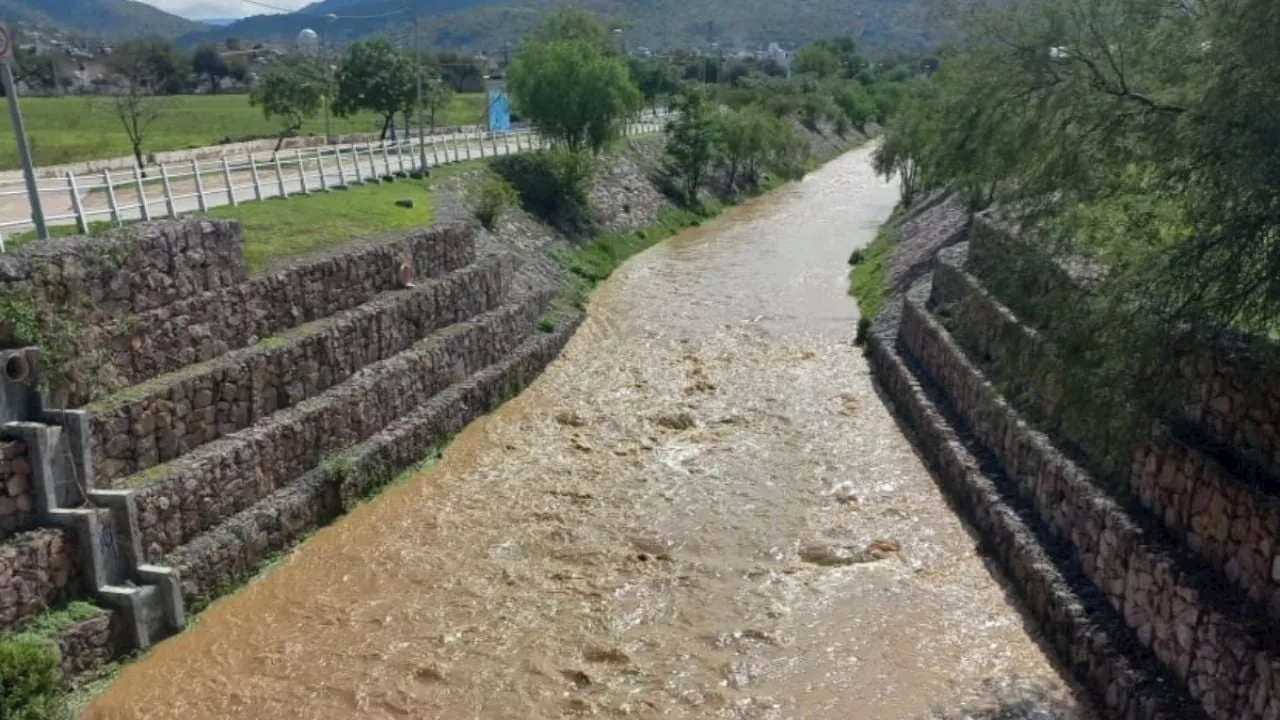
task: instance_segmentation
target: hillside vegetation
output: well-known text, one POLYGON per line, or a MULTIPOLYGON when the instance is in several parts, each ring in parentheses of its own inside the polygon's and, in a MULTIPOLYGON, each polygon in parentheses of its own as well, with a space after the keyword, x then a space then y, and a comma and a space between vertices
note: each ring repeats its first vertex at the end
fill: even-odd
POLYGON ((150 5, 130 0, 0 0, 0 18, 10 23, 28 23, 56 27, 76 34, 107 38, 152 35, 168 38, 203 30, 206 26, 165 12, 150 5))
MULTIPOLYGON (((590 10, 610 25, 623 27, 628 46, 662 49, 732 45, 760 46, 772 41, 797 44, 835 35, 852 35, 871 56, 921 52, 945 36, 945 24, 928 12, 925 0, 670 0, 452 0, 422 6, 422 40, 430 47, 497 51, 530 32, 548 9, 566 4, 590 10)), ((289 39, 305 26, 325 31, 325 22, 319 14, 375 15, 403 10, 402 0, 325 0, 298 14, 253 17, 236 24, 183 38, 185 44, 236 36, 258 40, 289 39)), ((332 26, 333 33, 352 38, 377 32, 412 33, 412 25, 402 14, 374 20, 341 20, 332 26)))

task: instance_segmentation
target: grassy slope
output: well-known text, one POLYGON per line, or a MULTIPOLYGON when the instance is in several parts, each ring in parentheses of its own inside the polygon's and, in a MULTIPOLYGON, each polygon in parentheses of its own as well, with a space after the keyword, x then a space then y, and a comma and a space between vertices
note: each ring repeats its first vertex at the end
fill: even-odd
POLYGON ((861 258, 850 273, 850 285, 849 294, 857 300, 860 316, 860 324, 869 323, 882 309, 886 297, 889 265, 896 240, 897 230, 902 220, 903 214, 899 207, 880 229, 876 237, 861 253, 861 258))
POLYGON ((243 224, 244 249, 246 265, 251 274, 261 273, 273 261, 296 255, 328 249, 361 237, 428 225, 432 216, 426 180, 401 179, 395 182, 366 185, 307 196, 215 208, 208 213, 211 217, 238 220, 243 224), (397 206, 395 202, 401 199, 415 200, 415 207, 410 209, 397 206))
MULTIPOLYGON (((24 120, 36 164, 40 166, 128 155, 132 149, 109 98, 77 96, 58 98, 26 98, 21 101, 24 120)), ((153 152, 207 146, 224 140, 274 136, 278 131, 278 124, 263 117, 261 109, 250 106, 246 95, 199 95, 164 98, 166 109, 150 130, 144 144, 144 151, 153 152)), ((457 95, 442 117, 437 118, 437 125, 471 124, 482 120, 486 105, 483 94, 457 95)), ((382 127, 379 117, 366 113, 347 118, 332 118, 333 133, 376 132, 382 127)), ((0 142, 0 170, 18 168, 17 150, 12 141, 12 127, 6 112, 0 115, 0 137, 10 138, 9 142, 0 142)), ((323 117, 317 117, 307 122, 302 132, 307 135, 323 134, 323 117)))

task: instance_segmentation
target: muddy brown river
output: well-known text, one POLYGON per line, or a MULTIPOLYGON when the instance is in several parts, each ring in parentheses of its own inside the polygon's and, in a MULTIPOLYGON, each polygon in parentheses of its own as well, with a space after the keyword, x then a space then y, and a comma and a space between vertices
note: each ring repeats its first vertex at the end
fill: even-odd
POLYGON ((535 719, 574 716, 658 718, 914 718, 936 710, 980 707, 996 696, 1032 687, 1085 714, 1058 670, 1051 664, 877 395, 860 351, 852 345, 858 311, 846 294, 846 259, 852 247, 869 242, 894 205, 897 189, 874 177, 866 150, 851 153, 771 196, 738 208, 631 260, 593 298, 588 319, 563 355, 524 394, 459 436, 438 464, 320 532, 267 576, 206 611, 190 629, 128 667, 84 715, 89 718, 360 718, 535 719))

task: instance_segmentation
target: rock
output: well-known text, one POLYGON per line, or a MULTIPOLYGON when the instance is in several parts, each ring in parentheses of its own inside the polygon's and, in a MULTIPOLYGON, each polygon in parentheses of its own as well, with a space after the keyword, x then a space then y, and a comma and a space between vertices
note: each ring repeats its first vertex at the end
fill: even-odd
POLYGON ((688 412, 681 412, 672 414, 662 414, 654 417, 653 420, 657 425, 670 429, 679 431, 691 429, 696 427, 696 421, 688 412))
POLYGON ((400 199, 395 201, 396 206, 408 209, 413 209, 415 206, 415 200, 411 199, 400 199))

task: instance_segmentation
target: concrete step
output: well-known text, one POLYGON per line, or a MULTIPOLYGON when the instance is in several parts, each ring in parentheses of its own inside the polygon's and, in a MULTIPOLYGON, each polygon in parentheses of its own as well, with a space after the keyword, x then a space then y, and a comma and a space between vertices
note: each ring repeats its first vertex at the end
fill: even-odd
POLYGON ((188 605, 203 602, 252 575, 265 558, 292 545, 301 535, 349 510, 355 503, 419 462, 472 421, 491 410, 531 381, 559 352, 575 328, 567 324, 550 333, 532 335, 507 356, 462 381, 453 384, 412 411, 391 422, 372 437, 343 451, 247 508, 181 546, 164 558, 181 581, 181 592, 188 605))
POLYGON ((201 533, 251 505, 345 447, 364 440, 452 384, 502 359, 528 337, 546 298, 538 297, 515 303, 443 329, 389 359, 368 366, 344 382, 297 405, 275 413, 252 426, 202 446, 179 459, 130 477, 124 483, 138 528, 135 550, 143 562, 155 562, 201 533))
POLYGON ((915 362, 940 390, 940 395, 981 446, 990 451, 1021 496, 1052 535, 1070 548, 1086 575, 1131 628, 1133 637, 1158 659, 1210 716, 1260 718, 1280 711, 1280 652, 1264 611, 1244 601, 1149 514, 1140 507, 1119 502, 1091 480, 1088 473, 1057 450, 1046 436, 1032 428, 968 359, 956 341, 928 311, 923 297, 907 296, 898 333, 898 352, 915 362))
POLYGON ((508 291, 514 263, 510 256, 498 255, 405 289, 389 291, 356 308, 265 339, 252 346, 135 385, 82 408, 88 416, 94 487, 113 488, 120 479, 182 456, 200 446, 250 426, 278 410, 295 405, 345 381, 363 367, 394 356, 430 333, 496 308, 508 291))

